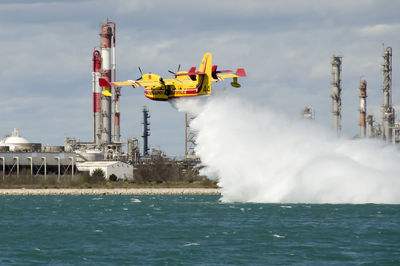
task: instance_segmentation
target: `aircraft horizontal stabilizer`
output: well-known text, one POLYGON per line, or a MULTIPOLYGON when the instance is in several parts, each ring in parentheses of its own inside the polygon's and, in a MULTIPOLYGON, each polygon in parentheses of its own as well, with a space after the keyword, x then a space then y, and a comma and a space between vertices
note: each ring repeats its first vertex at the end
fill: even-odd
POLYGON ((191 67, 193 68, 190 68, 189 72, 188 70, 188 75, 195 75, 196 69, 196 67, 191 67))
POLYGON ((103 78, 99 78, 99 85, 102 87, 110 87, 113 85, 105 79, 103 78))
POLYGON ((235 74, 240 77, 246 77, 246 73, 244 69, 245 68, 238 68, 235 74))
POLYGON ((186 76, 199 75, 203 75, 207 73, 204 72, 196 71, 196 69, 197 68, 193 67, 186 73, 178 73, 174 75, 177 76, 186 76))

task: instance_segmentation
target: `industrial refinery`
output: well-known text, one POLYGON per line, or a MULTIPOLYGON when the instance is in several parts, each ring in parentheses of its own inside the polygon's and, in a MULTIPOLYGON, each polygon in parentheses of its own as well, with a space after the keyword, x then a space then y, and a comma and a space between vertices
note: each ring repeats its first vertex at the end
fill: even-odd
MULTIPOLYGON (((382 87, 383 97, 381 109, 382 114, 381 119, 381 123, 377 123, 375 117, 367 112, 367 80, 360 80, 359 87, 359 96, 360 100, 359 107, 360 117, 358 138, 377 138, 387 142, 395 144, 400 142, 400 121, 395 119, 395 110, 392 103, 392 47, 388 46, 384 50, 382 57, 382 65, 383 82, 382 87)), ((333 90, 331 95, 332 103, 333 127, 335 134, 339 137, 341 136, 342 128, 342 94, 342 82, 341 78, 342 66, 342 61, 343 57, 340 55, 333 55, 331 63, 332 75, 332 88, 333 90)), ((302 118, 310 120, 315 120, 315 109, 311 106, 305 106, 301 113, 302 118)))
MULTIPOLYGON (((102 94, 102 89, 99 85, 99 77, 111 82, 116 80, 116 24, 111 20, 101 25, 99 49, 95 49, 92 53, 93 68, 92 77, 93 103, 93 141, 79 142, 76 137, 66 137, 64 146, 43 146, 39 143, 32 143, 21 136, 18 128, 0 141, 0 149, 1 171, 2 177, 13 175, 19 176, 22 172, 31 176, 40 175, 45 176, 49 173, 56 174, 60 179, 60 176, 74 176, 77 171, 87 171, 92 173, 94 169, 102 169, 107 180, 111 174, 115 174, 120 179, 133 180, 133 165, 137 164, 141 158, 138 138, 128 139, 124 142, 120 140, 120 117, 119 106, 120 88, 115 86, 113 97, 108 97, 102 94)), ((150 134, 149 121, 150 116, 147 107, 143 107, 143 123, 144 127, 143 140, 143 156, 149 156, 148 139, 150 134)), ((112 87, 107 89, 111 91, 112 87)))
MULTIPOLYGON (((93 141, 81 141, 75 136, 65 137, 65 146, 44 146, 40 143, 32 143, 20 135, 20 129, 16 127, 10 135, 6 135, 0 142, 0 157, 1 173, 0 180, 4 181, 6 177, 23 175, 28 176, 41 176, 56 175, 58 180, 67 177, 72 180, 77 172, 87 172, 91 174, 97 169, 101 169, 108 180, 111 175, 116 175, 119 180, 134 180, 134 169, 140 166, 152 164, 161 157, 166 158, 165 154, 160 149, 150 149, 149 141, 150 133, 150 110, 144 105, 142 109, 142 124, 143 128, 142 141, 142 152, 140 152, 140 142, 138 138, 129 138, 125 141, 121 141, 120 128, 120 118, 119 99, 121 95, 120 91, 121 87, 113 86, 102 88, 99 83, 99 78, 111 83, 116 81, 116 22, 108 21, 100 26, 100 35, 99 48, 92 51, 92 90, 93 112, 93 141)), ((190 131, 188 116, 186 116, 186 130, 187 138, 186 143, 190 143, 190 147, 186 145, 185 160, 172 160, 180 178, 199 162, 194 153, 194 133, 190 131)), ((139 170, 139 179, 141 175, 139 170)))
MULTIPOLYGON (((383 97, 381 109, 382 115, 380 124, 376 122, 375 117, 371 114, 367 114, 367 80, 360 80, 359 90, 360 106, 359 104, 360 120, 359 125, 360 129, 359 138, 378 138, 389 143, 395 144, 400 142, 399 134, 400 128, 400 121, 395 121, 395 110, 392 103, 392 47, 388 46, 384 50, 382 57, 383 61, 382 66, 383 82, 382 87, 383 97)), ((341 74, 342 56, 334 55, 332 57, 332 73, 333 79, 332 83, 333 87, 333 92, 331 96, 332 100, 333 127, 338 136, 340 136, 342 128, 341 123, 342 114, 341 113, 341 93, 342 89, 341 74)), ((305 111, 303 116, 306 116, 305 111)))

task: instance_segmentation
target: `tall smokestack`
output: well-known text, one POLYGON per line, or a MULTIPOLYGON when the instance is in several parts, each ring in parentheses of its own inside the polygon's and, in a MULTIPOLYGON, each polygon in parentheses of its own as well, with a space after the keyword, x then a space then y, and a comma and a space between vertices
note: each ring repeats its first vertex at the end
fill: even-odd
POLYGON ((341 71, 342 57, 340 56, 333 55, 331 65, 332 63, 332 67, 333 83, 332 81, 333 89, 333 93, 331 96, 333 101, 332 103, 333 123, 334 129, 339 137, 341 133, 341 89, 342 91, 341 85, 341 81, 340 77, 341 71))
POLYGON ((149 155, 148 138, 150 135, 150 129, 149 127, 150 123, 148 120, 150 117, 149 111, 146 106, 144 106, 142 112, 143 110, 143 123, 142 121, 143 127, 143 136, 142 134, 143 140, 143 156, 149 155))
MULTIPOLYGON (((100 36, 101 42, 100 46, 101 50, 102 68, 101 74, 103 78, 110 82, 111 82, 111 43, 112 31, 111 27, 107 24, 103 24, 101 27, 101 31, 100 36)), ((102 124, 101 144, 111 144, 111 97, 101 95, 102 124)), ((112 87, 105 87, 104 89, 111 92, 112 87)))
MULTIPOLYGON (((119 104, 120 88, 114 88, 115 91, 113 97, 114 97, 113 102, 114 102, 113 119, 114 120, 113 135, 112 139, 114 143, 116 143, 120 142, 120 117, 119 104)), ((115 83, 116 79, 116 26, 115 22, 111 21, 107 21, 107 24, 111 24, 113 26, 112 51, 112 60, 111 65, 113 76, 112 74, 112 79, 115 83)))
POLYGON ((360 136, 361 138, 365 138, 366 136, 366 103, 367 92, 366 94, 367 82, 364 80, 363 79, 360 83, 360 126, 360 136))
POLYGON ((383 80, 383 87, 382 85, 383 95, 382 115, 383 127, 382 138, 390 143, 392 140, 392 129, 394 125, 395 111, 392 105, 392 47, 387 47, 383 54, 384 63, 382 64, 383 80))
POLYGON ((101 88, 99 85, 99 79, 101 76, 101 55, 99 51, 94 49, 93 54, 93 70, 92 74, 93 78, 92 84, 93 90, 93 112, 94 116, 93 121, 93 128, 94 132, 93 136, 93 140, 96 146, 99 146, 101 142, 101 130, 102 126, 101 113, 101 88))

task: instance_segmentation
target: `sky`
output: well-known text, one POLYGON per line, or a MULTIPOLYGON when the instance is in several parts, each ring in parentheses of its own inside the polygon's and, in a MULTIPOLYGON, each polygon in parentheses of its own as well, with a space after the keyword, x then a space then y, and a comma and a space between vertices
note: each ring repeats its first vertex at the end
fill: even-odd
MULTIPOLYGON (((400 1, 384 0, 342 0, 332 1, 310 0, 299 1, 285 0, 241 0, 197 1, 161 0, 131 1, 126 0, 36 1, 2 0, 0 4, 1 40, 0 59, 1 97, 0 136, 10 134, 15 126, 19 128, 22 136, 33 142, 39 142, 45 145, 64 145, 64 139, 68 136, 84 141, 92 141, 92 52, 99 44, 100 25, 109 19, 115 21, 117 28, 117 80, 137 79, 139 65, 144 72, 156 73, 166 78, 171 77, 167 70, 175 71, 180 63, 182 70, 188 70, 192 66, 198 66, 204 52, 212 52, 213 63, 224 69, 245 68, 248 76, 241 80, 242 88, 231 88, 228 82, 216 84, 216 91, 227 88, 232 93, 255 105, 267 106, 288 116, 299 117, 304 106, 314 106, 316 113, 316 123, 332 129, 331 98, 332 88, 331 64, 332 54, 342 55, 342 124, 344 136, 350 138, 359 133, 359 79, 367 79, 368 113, 376 115, 376 121, 381 122, 380 109, 382 102, 382 52, 387 45, 393 47, 393 105, 400 105, 400 19, 398 15, 400 1)), ((145 104, 150 111, 151 133, 149 140, 150 147, 161 149, 171 156, 183 156, 185 131, 184 114, 180 113, 168 103, 153 102, 144 97, 142 88, 123 87, 120 100, 121 122, 121 140, 134 137, 142 138, 142 109, 145 104)))

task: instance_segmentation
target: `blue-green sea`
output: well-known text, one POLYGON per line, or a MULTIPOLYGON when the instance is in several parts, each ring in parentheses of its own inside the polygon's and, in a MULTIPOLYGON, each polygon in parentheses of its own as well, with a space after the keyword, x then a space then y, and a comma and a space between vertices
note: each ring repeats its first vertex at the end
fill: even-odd
POLYGON ((218 196, 203 195, 132 196, 0 196, 0 265, 194 265, 400 265, 400 205, 345 205, 221 203, 218 196))

